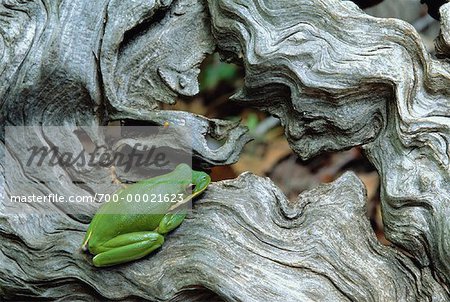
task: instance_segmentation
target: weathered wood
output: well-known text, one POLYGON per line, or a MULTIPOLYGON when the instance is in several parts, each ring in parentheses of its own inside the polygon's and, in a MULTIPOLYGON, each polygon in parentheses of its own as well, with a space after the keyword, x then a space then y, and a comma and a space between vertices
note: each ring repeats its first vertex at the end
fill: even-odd
MULTIPOLYGON (((193 150, 196 162, 207 166, 236 162, 243 146, 249 139, 244 128, 234 123, 209 119, 184 112, 158 111, 158 102, 173 103, 178 95, 194 95, 197 91, 198 66, 206 53, 212 52, 216 45, 223 56, 245 66, 245 87, 233 98, 239 102, 258 107, 280 117, 293 150, 304 159, 322 152, 362 145, 381 176, 383 215, 387 235, 394 245, 386 248, 377 242, 366 217, 364 187, 354 174, 348 173, 335 182, 301 194, 297 202, 290 204, 270 180, 245 173, 237 179, 213 184, 195 204, 194 210, 180 228, 169 235, 163 248, 153 255, 135 263, 97 270, 79 249, 86 226, 99 204, 72 205, 65 209, 52 204, 37 208, 30 204, 18 205, 9 202, 9 196, 20 188, 25 195, 35 192, 78 195, 91 194, 100 188, 70 182, 75 178, 85 180, 109 177, 108 169, 76 170, 42 168, 34 174, 56 180, 47 186, 29 183, 22 188, 18 185, 31 177, 24 174, 20 162, 0 163, 0 297, 10 300, 40 298, 68 300, 116 299, 162 301, 356 301, 448 301, 450 280, 450 150, 449 63, 435 60, 427 53, 414 29, 407 23, 392 19, 378 19, 366 15, 350 1, 327 0, 269 1, 211 0, 207 3, 195 0, 163 1, 7 1, 0 8, 0 97, 2 126, 33 125, 27 136, 6 148, 3 128, 1 132, 0 158, 19 156, 33 141, 75 141, 73 131, 81 124, 93 130, 86 133, 93 142, 100 143, 105 139, 94 132, 96 127, 110 121, 125 120, 162 125, 166 122, 191 127, 194 138, 193 150), (46 125, 64 125, 64 131, 57 137, 48 136, 46 125), (223 144, 214 148, 208 144, 209 136, 223 144), (6 179, 5 168, 12 168, 18 173, 6 179)), ((65 145, 66 150, 81 150, 81 143, 65 145)))
POLYGON ((295 152, 304 159, 326 150, 339 150, 356 145, 363 145, 369 158, 377 168, 382 182, 383 221, 388 239, 414 256, 423 268, 431 265, 445 285, 450 283, 450 159, 450 105, 449 64, 434 60, 427 52, 418 34, 411 25, 399 20, 375 18, 367 15, 349 1, 253 1, 244 7, 236 1, 209 1, 213 24, 213 31, 221 49, 233 59, 243 63, 246 71, 245 87, 233 98, 242 102, 248 102, 279 117, 285 126, 287 138, 295 152))
POLYGON ((245 174, 234 180, 220 182, 211 186, 179 229, 169 235, 165 245, 156 254, 134 263, 106 269, 97 269, 91 265, 90 258, 80 251, 85 226, 68 218, 57 217, 56 220, 43 216, 3 217, 2 222, 2 234, 7 240, 2 241, 2 283, 10 285, 3 295, 11 298, 18 294, 24 297, 59 298, 64 296, 86 300, 95 292, 106 298, 123 299, 135 296, 154 301, 167 301, 177 294, 183 296, 182 302, 190 300, 183 293, 186 289, 207 288, 229 301, 413 301, 431 300, 446 301, 446 293, 433 279, 429 269, 419 270, 411 260, 394 249, 380 244, 376 239, 366 216, 364 186, 354 174, 346 174, 334 183, 322 186, 301 195, 297 203, 291 204, 270 180, 245 174), (33 225, 45 233, 28 239, 19 234, 13 235, 14 230, 33 225), (77 289, 75 296, 68 292, 77 289))

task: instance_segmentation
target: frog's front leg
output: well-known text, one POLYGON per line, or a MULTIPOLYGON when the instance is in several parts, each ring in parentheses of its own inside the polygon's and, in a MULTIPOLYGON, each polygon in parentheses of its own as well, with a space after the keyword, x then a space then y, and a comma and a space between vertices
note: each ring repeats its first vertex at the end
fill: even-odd
POLYGON ((166 234, 178 227, 183 221, 186 217, 186 213, 178 212, 176 213, 167 213, 162 219, 157 230, 158 233, 162 234, 166 234))
POLYGON ((142 231, 138 232, 134 232, 120 235, 107 241, 94 249, 97 255, 93 259, 93 264, 98 267, 110 266, 135 260, 144 257, 156 249, 162 246, 164 242, 164 237, 159 233, 152 231, 142 231))

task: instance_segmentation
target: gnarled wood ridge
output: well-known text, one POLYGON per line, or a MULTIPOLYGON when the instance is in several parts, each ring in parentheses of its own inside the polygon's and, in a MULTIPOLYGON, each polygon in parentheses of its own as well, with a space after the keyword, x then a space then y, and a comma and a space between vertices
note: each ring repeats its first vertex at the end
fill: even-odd
MULTIPOLYGON (((219 0, 85 1, 43 1, 2 1, 0 8, 0 97, 3 125, 8 126, 33 126, 22 139, 6 145, 4 126, 1 133, 0 276, 0 296, 5 299, 41 298, 68 300, 114 299, 162 301, 389 301, 449 301, 450 292, 450 63, 444 59, 438 60, 430 56, 412 25, 395 19, 379 19, 367 15, 350 1, 326 0, 219 0), (114 120, 131 120, 161 125, 167 121, 192 128, 194 156, 206 166, 228 164, 236 161, 243 146, 249 139, 244 128, 235 123, 214 120, 184 112, 158 110, 158 102, 172 104, 179 95, 191 96, 198 92, 198 67, 204 56, 217 49, 224 58, 245 66, 245 86, 232 99, 265 110, 280 118, 292 148, 301 158, 309 158, 323 151, 340 150, 361 145, 381 176, 383 216, 387 238, 394 244, 389 247, 378 243, 365 215, 365 188, 353 173, 344 174, 339 180, 304 193, 292 205, 270 180, 246 173, 233 180, 214 183, 196 203, 194 210, 157 253, 131 264, 98 270, 79 249, 87 224, 99 204, 73 204, 67 209, 51 203, 40 207, 9 202, 10 196, 19 189, 22 194, 91 194, 100 188, 72 182, 109 177, 109 169, 40 169, 32 175, 25 173, 18 159, 32 142, 57 143, 74 140, 76 128, 81 125, 94 128, 114 120), (54 137, 45 132, 49 125, 63 126, 63 135, 54 137), (56 180, 44 186, 32 182, 40 175, 56 180), (209 147, 207 136, 223 142, 218 148, 209 147), (13 177, 5 172, 14 169, 13 177)), ((440 57, 450 56, 450 5, 441 6, 442 31, 437 43, 440 57)), ((92 142, 100 144, 105 138, 94 131, 85 133, 92 142)), ((84 146, 66 143, 67 151, 77 151, 84 146)))

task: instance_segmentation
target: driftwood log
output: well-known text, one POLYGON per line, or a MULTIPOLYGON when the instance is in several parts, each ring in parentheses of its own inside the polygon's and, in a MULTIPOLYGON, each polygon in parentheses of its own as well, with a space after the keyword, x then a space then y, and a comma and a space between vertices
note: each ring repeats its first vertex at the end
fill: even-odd
MULTIPOLYGON (((0 297, 6 300, 90 300, 94 299, 175 301, 450 301, 450 66, 448 61, 431 58, 411 24, 393 19, 381 19, 368 16, 351 1, 327 0, 247 0, 64 1, 2 1, 0 8, 0 97, 2 112, 0 194, 0 297), (290 204, 270 180, 245 173, 236 179, 212 184, 194 206, 194 210, 180 228, 169 235, 166 244, 152 256, 130 264, 97 270, 79 249, 85 230, 99 204, 77 205, 62 209, 52 203, 36 209, 32 204, 14 204, 9 201, 11 194, 56 193, 78 195, 91 194, 100 188, 80 185, 72 179, 85 180, 108 177, 108 169, 85 170, 41 169, 28 176, 17 159, 32 142, 73 141, 79 125, 95 127, 117 120, 161 125, 167 121, 192 128, 194 160, 205 167, 235 162, 248 137, 244 128, 235 123, 209 119, 184 112, 158 110, 158 102, 172 104, 178 95, 191 96, 198 92, 198 67, 204 57, 216 49, 226 59, 243 65, 246 75, 244 87, 233 97, 233 101, 265 110, 280 118, 292 149, 305 160, 323 151, 334 151, 361 145, 380 174, 383 217, 387 237, 393 244, 389 247, 378 244, 365 214, 365 188, 354 174, 346 173, 338 180, 301 194, 296 202, 290 204), (6 145, 5 126, 31 126, 23 138, 6 145), (62 126, 64 130, 60 137, 49 136, 46 126, 62 126), (38 176, 56 180, 43 187, 30 181, 38 176), (223 143, 211 148, 208 137, 223 143)), ((448 3, 440 9, 442 29, 437 45, 440 57, 448 57, 450 10, 448 3)), ((105 139, 94 131, 85 133, 96 144, 105 139)), ((69 152, 82 149, 82 141, 65 146, 69 152)))

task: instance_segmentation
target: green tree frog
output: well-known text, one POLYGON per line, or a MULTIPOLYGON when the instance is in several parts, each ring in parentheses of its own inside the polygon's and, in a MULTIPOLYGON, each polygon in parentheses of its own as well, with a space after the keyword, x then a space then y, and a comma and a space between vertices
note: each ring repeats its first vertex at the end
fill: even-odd
POLYGON ((110 266, 131 261, 142 258, 163 245, 165 235, 179 226, 186 216, 186 208, 181 205, 191 200, 205 190, 211 181, 210 176, 203 172, 192 170, 187 164, 180 164, 170 173, 138 182, 117 191, 115 200, 103 204, 93 218, 89 226, 83 242, 82 249, 94 255, 93 264, 98 267, 110 266))

